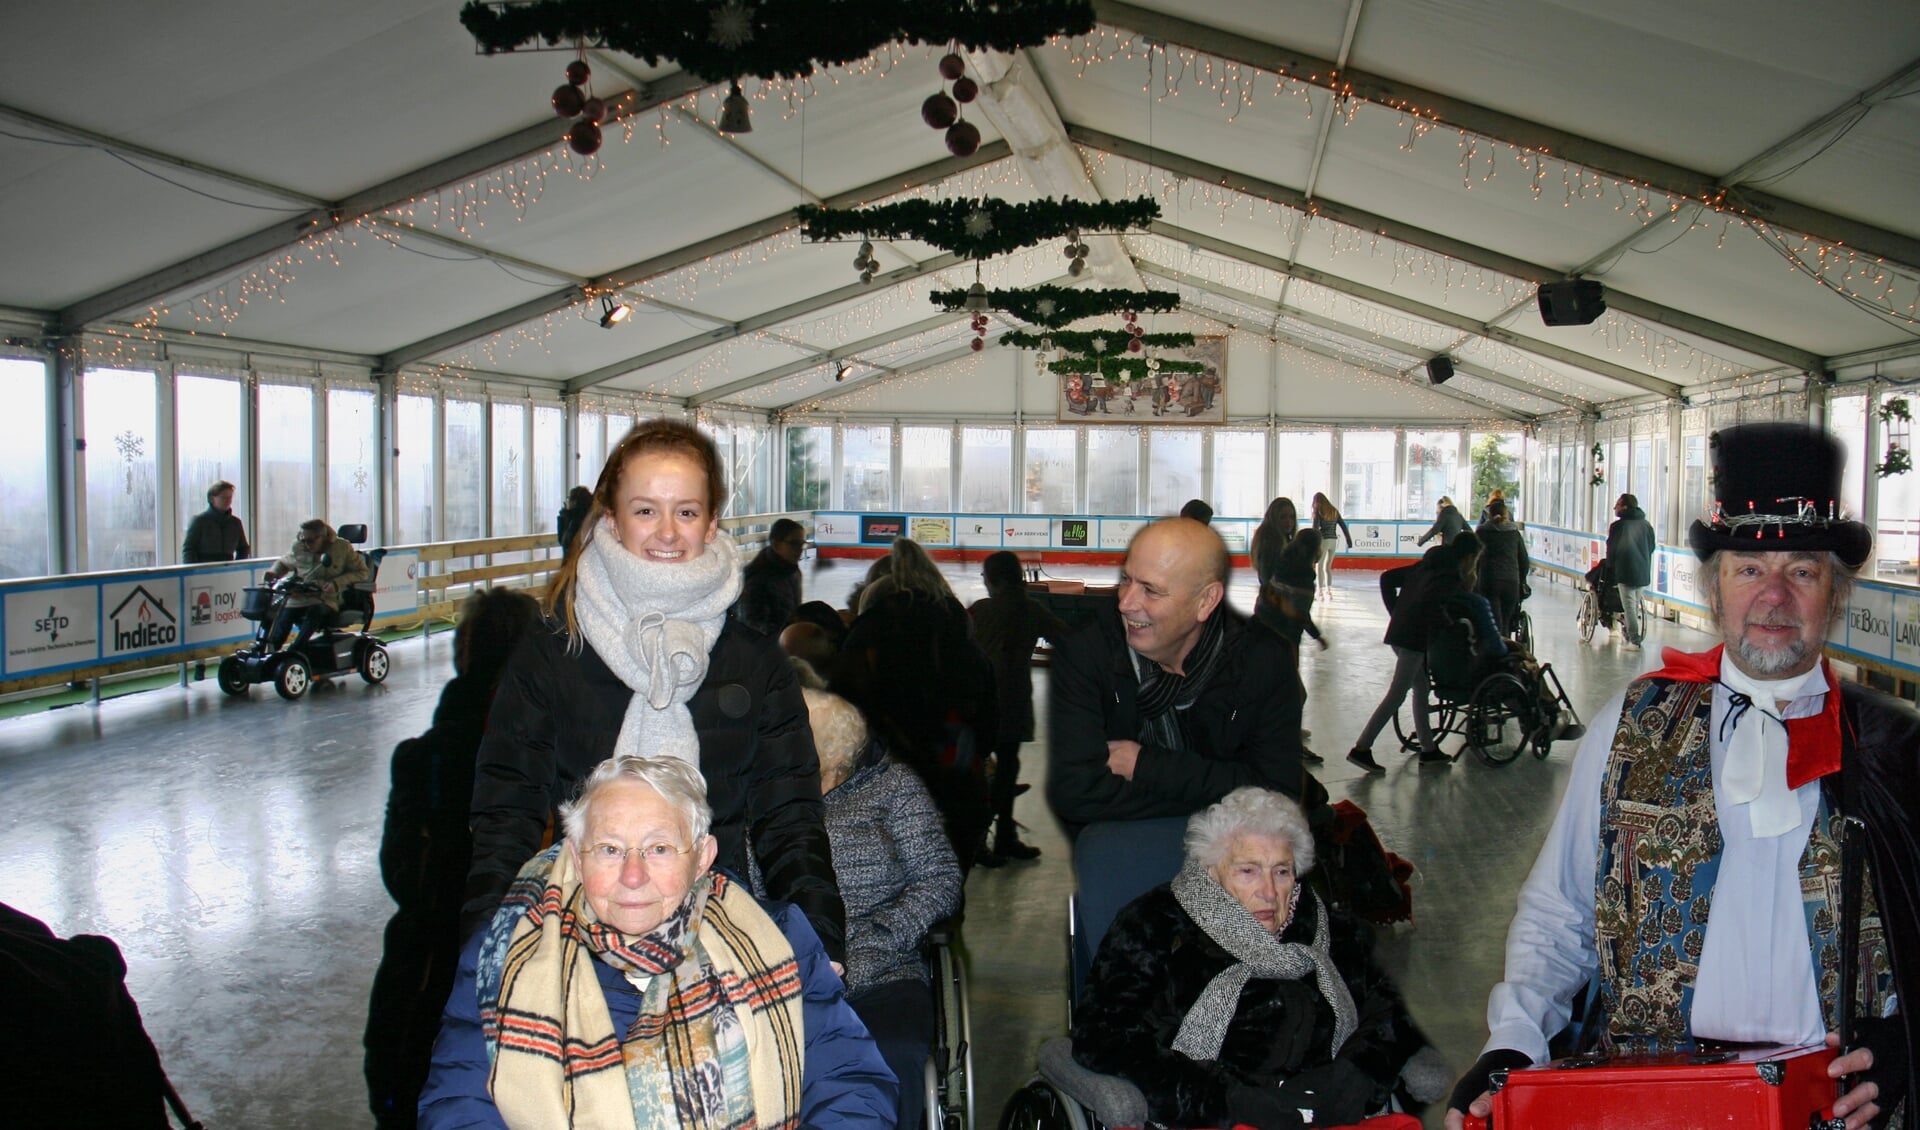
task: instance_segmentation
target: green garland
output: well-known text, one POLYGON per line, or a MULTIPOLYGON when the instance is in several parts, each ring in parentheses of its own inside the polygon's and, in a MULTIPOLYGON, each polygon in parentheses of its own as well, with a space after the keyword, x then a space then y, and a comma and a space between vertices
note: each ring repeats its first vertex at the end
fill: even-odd
POLYGON ((1016 204, 996 198, 933 200, 912 200, 857 209, 834 209, 804 204, 796 210, 805 238, 812 242, 860 236, 869 239, 913 239, 973 259, 983 259, 1075 233, 1108 232, 1142 229, 1161 215, 1156 200, 1143 195, 1134 199, 1110 202, 1051 198, 1016 204))
MULTIPOLYGON (((1172 292, 1111 289, 1090 290, 1044 285, 1021 289, 996 289, 988 292, 989 306, 1032 324, 1056 328, 1087 318, 1119 313, 1125 311, 1168 311, 1178 308, 1179 296, 1172 292)), ((963 311, 968 293, 966 288, 931 292, 928 299, 935 305, 950 311, 963 311)))
POLYGON ((1053 361, 1047 366, 1050 371, 1065 375, 1096 375, 1120 383, 1142 380, 1157 374, 1202 372, 1206 367, 1202 362, 1160 359, 1157 370, 1148 370, 1145 357, 1134 355, 1120 355, 1095 358, 1077 357, 1053 361))
MULTIPOLYGON (((1000 344, 1019 348, 1040 349, 1044 340, 1050 342, 1052 347, 1065 353, 1086 356, 1097 355, 1093 343, 1095 338, 1105 338, 1108 344, 1107 354, 1117 354, 1124 351, 1131 336, 1124 328, 1108 331, 1054 331, 1042 334, 1016 331, 1002 335, 1000 344)), ((1183 348, 1193 346, 1195 339, 1192 333, 1155 333, 1142 335, 1144 347, 1156 349, 1183 348)))
POLYGON ((578 43, 613 48, 657 66, 669 61, 710 80, 754 76, 765 79, 805 77, 819 66, 839 66, 858 61, 893 41, 1008 52, 1045 43, 1050 37, 1083 35, 1095 26, 1092 0, 942 0, 936 3, 901 3, 897 0, 470 0, 460 11, 460 21, 487 55, 544 44, 565 47, 578 43))

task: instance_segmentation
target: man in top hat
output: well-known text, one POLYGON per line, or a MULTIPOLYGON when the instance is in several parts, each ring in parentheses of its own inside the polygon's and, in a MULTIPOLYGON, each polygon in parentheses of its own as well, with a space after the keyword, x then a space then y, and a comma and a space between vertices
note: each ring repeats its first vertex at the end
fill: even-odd
POLYGON ((1602 708, 1578 751, 1558 814, 1521 893, 1507 943, 1505 976, 1488 1000, 1489 1041, 1451 1098, 1446 1125, 1460 1127, 1462 1110, 1485 1116, 1490 1073, 1547 1060, 1549 1039, 1565 1029, 1577 997, 1586 1010, 1573 1051, 1666 1052, 1729 1044, 1817 1045, 1840 1025, 1839 950, 1847 917, 1858 923, 1850 1046, 1828 1073, 1854 1077, 1833 1109, 1852 1128, 1883 1125, 1908 1092, 1916 1043, 1905 1009, 1920 985, 1920 716, 1908 705, 1836 679, 1821 647, 1871 549, 1871 533, 1836 508, 1845 454, 1833 437, 1799 425, 1763 424, 1727 429, 1712 436, 1715 506, 1690 532, 1700 588, 1722 642, 1704 654, 1666 650, 1663 669, 1639 678, 1602 708), (1842 814, 1862 820, 1863 895, 1843 899, 1839 862, 1842 814))

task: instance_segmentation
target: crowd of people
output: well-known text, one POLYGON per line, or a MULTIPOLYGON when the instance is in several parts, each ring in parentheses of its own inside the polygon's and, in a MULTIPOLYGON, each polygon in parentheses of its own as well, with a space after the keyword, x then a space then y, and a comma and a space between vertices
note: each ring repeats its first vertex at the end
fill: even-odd
MULTIPOLYGON (((1031 654, 1042 638, 1051 646, 1045 801, 1071 840, 1100 825, 1139 829, 1137 858, 1164 868, 1104 931, 1073 1015, 1074 1068, 1125 1082, 1160 1126, 1326 1127, 1446 1098, 1448 1125, 1488 1113, 1491 1074, 1543 1061, 1585 993, 1580 1049, 1686 1051, 1705 1042, 1818 1043, 1837 1028, 1836 946, 1860 947, 1857 1019, 1829 1072, 1847 1082, 1833 1112, 1855 1130, 1901 1107, 1916 1048, 1899 1006, 1920 936, 1911 889, 1917 722, 1913 710, 1834 679, 1819 650, 1869 544, 1857 523, 1776 513, 1768 499, 1816 496, 1839 471, 1831 440, 1780 425, 1726 430, 1714 446, 1721 514, 1764 516, 1773 534, 1756 542, 1743 519, 1693 527, 1691 542, 1723 646, 1699 656, 1676 652, 1601 709, 1591 730, 1562 724, 1552 736, 1579 743, 1567 796, 1520 901, 1481 1059, 1454 1085, 1372 953, 1351 880, 1323 859, 1337 821, 1304 728, 1303 641, 1328 642, 1312 611, 1331 594, 1336 538, 1353 539, 1329 498, 1273 500, 1247 547, 1259 589, 1250 616, 1228 605, 1231 558, 1204 505, 1144 526, 1128 545, 1113 596, 1074 630, 1030 594, 1021 561, 1003 551, 981 563, 986 598, 965 607, 923 547, 902 537, 875 559, 842 608, 803 598, 804 527, 783 521, 744 568, 719 525, 726 483, 712 445, 692 426, 659 420, 637 426, 612 452, 595 486, 560 515, 566 561, 540 603, 508 592, 475 597, 461 615, 455 668, 429 732, 397 749, 381 871, 398 906, 370 1008, 366 1064, 377 1122, 384 1126, 708 1125, 911 1126, 925 1118, 919 1072, 935 1033, 923 938, 960 911, 968 872, 1037 859, 1015 816, 1023 744, 1036 737, 1031 654), (1830 880, 1844 817, 1861 822, 1867 860, 1865 901, 1830 880)), ((1372 744, 1411 694, 1419 763, 1448 764, 1425 713, 1433 633, 1466 624, 1479 662, 1525 661, 1519 622, 1532 561, 1505 498, 1492 497, 1475 528, 1442 498, 1421 560, 1380 575, 1394 677, 1346 758, 1369 774, 1383 771, 1372 744)), ((1651 530, 1629 494, 1607 539, 1623 594, 1646 586, 1651 530)), ((1636 610, 1625 636, 1637 648, 1646 629, 1636 610)))

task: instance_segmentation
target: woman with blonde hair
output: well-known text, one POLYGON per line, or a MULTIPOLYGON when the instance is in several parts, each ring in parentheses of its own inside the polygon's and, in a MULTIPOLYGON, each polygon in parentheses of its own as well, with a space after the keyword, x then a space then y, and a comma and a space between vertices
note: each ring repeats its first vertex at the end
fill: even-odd
POLYGON ((1311 512, 1314 527, 1321 537, 1321 545, 1318 572, 1318 587, 1321 594, 1330 598, 1333 594, 1332 575, 1332 561, 1338 549, 1334 540, 1336 532, 1344 536, 1347 550, 1352 548, 1352 538, 1342 515, 1325 494, 1316 492, 1312 499, 1311 512))
POLYGON ((479 756, 471 815, 475 848, 463 921, 469 931, 491 915, 522 864, 547 844, 555 813, 595 765, 614 755, 676 758, 698 768, 706 779, 720 867, 745 876, 751 849, 771 896, 798 905, 836 961, 843 956, 843 916, 822 816, 817 763, 801 691, 775 639, 738 621, 730 612, 742 585, 737 553, 718 525, 727 489, 716 450, 698 429, 677 420, 641 422, 616 445, 602 470, 575 552, 560 569, 545 596, 546 627, 521 642, 502 677, 479 756))

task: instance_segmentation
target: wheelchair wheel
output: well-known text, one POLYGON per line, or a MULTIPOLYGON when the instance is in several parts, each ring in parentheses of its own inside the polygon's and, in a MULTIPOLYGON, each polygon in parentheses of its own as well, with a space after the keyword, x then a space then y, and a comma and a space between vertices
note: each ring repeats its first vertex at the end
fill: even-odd
POLYGON ((1488 765, 1503 766, 1513 761, 1529 743, 1538 729, 1533 692, 1517 677, 1508 672, 1500 672, 1487 677, 1476 689, 1468 709, 1466 741, 1488 765))
MULTIPOLYGON (((1463 732, 1465 720, 1460 703, 1441 700, 1430 695, 1428 706, 1433 738, 1437 746, 1449 735, 1463 732)), ((1413 754, 1420 752, 1417 737, 1410 714, 1404 723, 1400 712, 1396 711, 1393 720, 1394 732, 1399 741, 1402 753, 1413 754)))
POLYGON ((1597 599, 1594 593, 1589 590, 1578 614, 1577 621, 1582 643, 1590 643, 1595 633, 1598 624, 1597 599))
POLYGON ((1530 615, 1522 609, 1516 613, 1513 625, 1513 640, 1520 650, 1533 654, 1533 635, 1530 615))
POLYGON ((306 659, 296 653, 289 652, 282 657, 276 670, 274 680, 275 691, 284 699, 291 701, 301 698, 312 685, 311 669, 306 659))
POLYGON ((1090 1120, 1076 1103, 1067 1098, 1045 1080, 1037 1077, 1012 1095, 1003 1110, 998 1130, 1090 1130, 1090 1120))
POLYGON ((228 656, 221 661, 218 667, 216 677, 219 688, 225 693, 231 696, 246 696, 250 688, 250 683, 238 659, 233 656, 228 656))
POLYGON ((940 982, 933 987, 939 999, 937 1011, 941 1029, 937 1036, 936 1059, 945 1058, 939 1066, 938 1099, 944 1130, 973 1130, 975 1105, 970 1009, 965 968, 952 945, 937 946, 934 972, 940 982))
POLYGON ((384 682, 390 672, 390 655, 381 643, 369 640, 364 646, 357 667, 359 675, 367 684, 378 684, 384 682))

